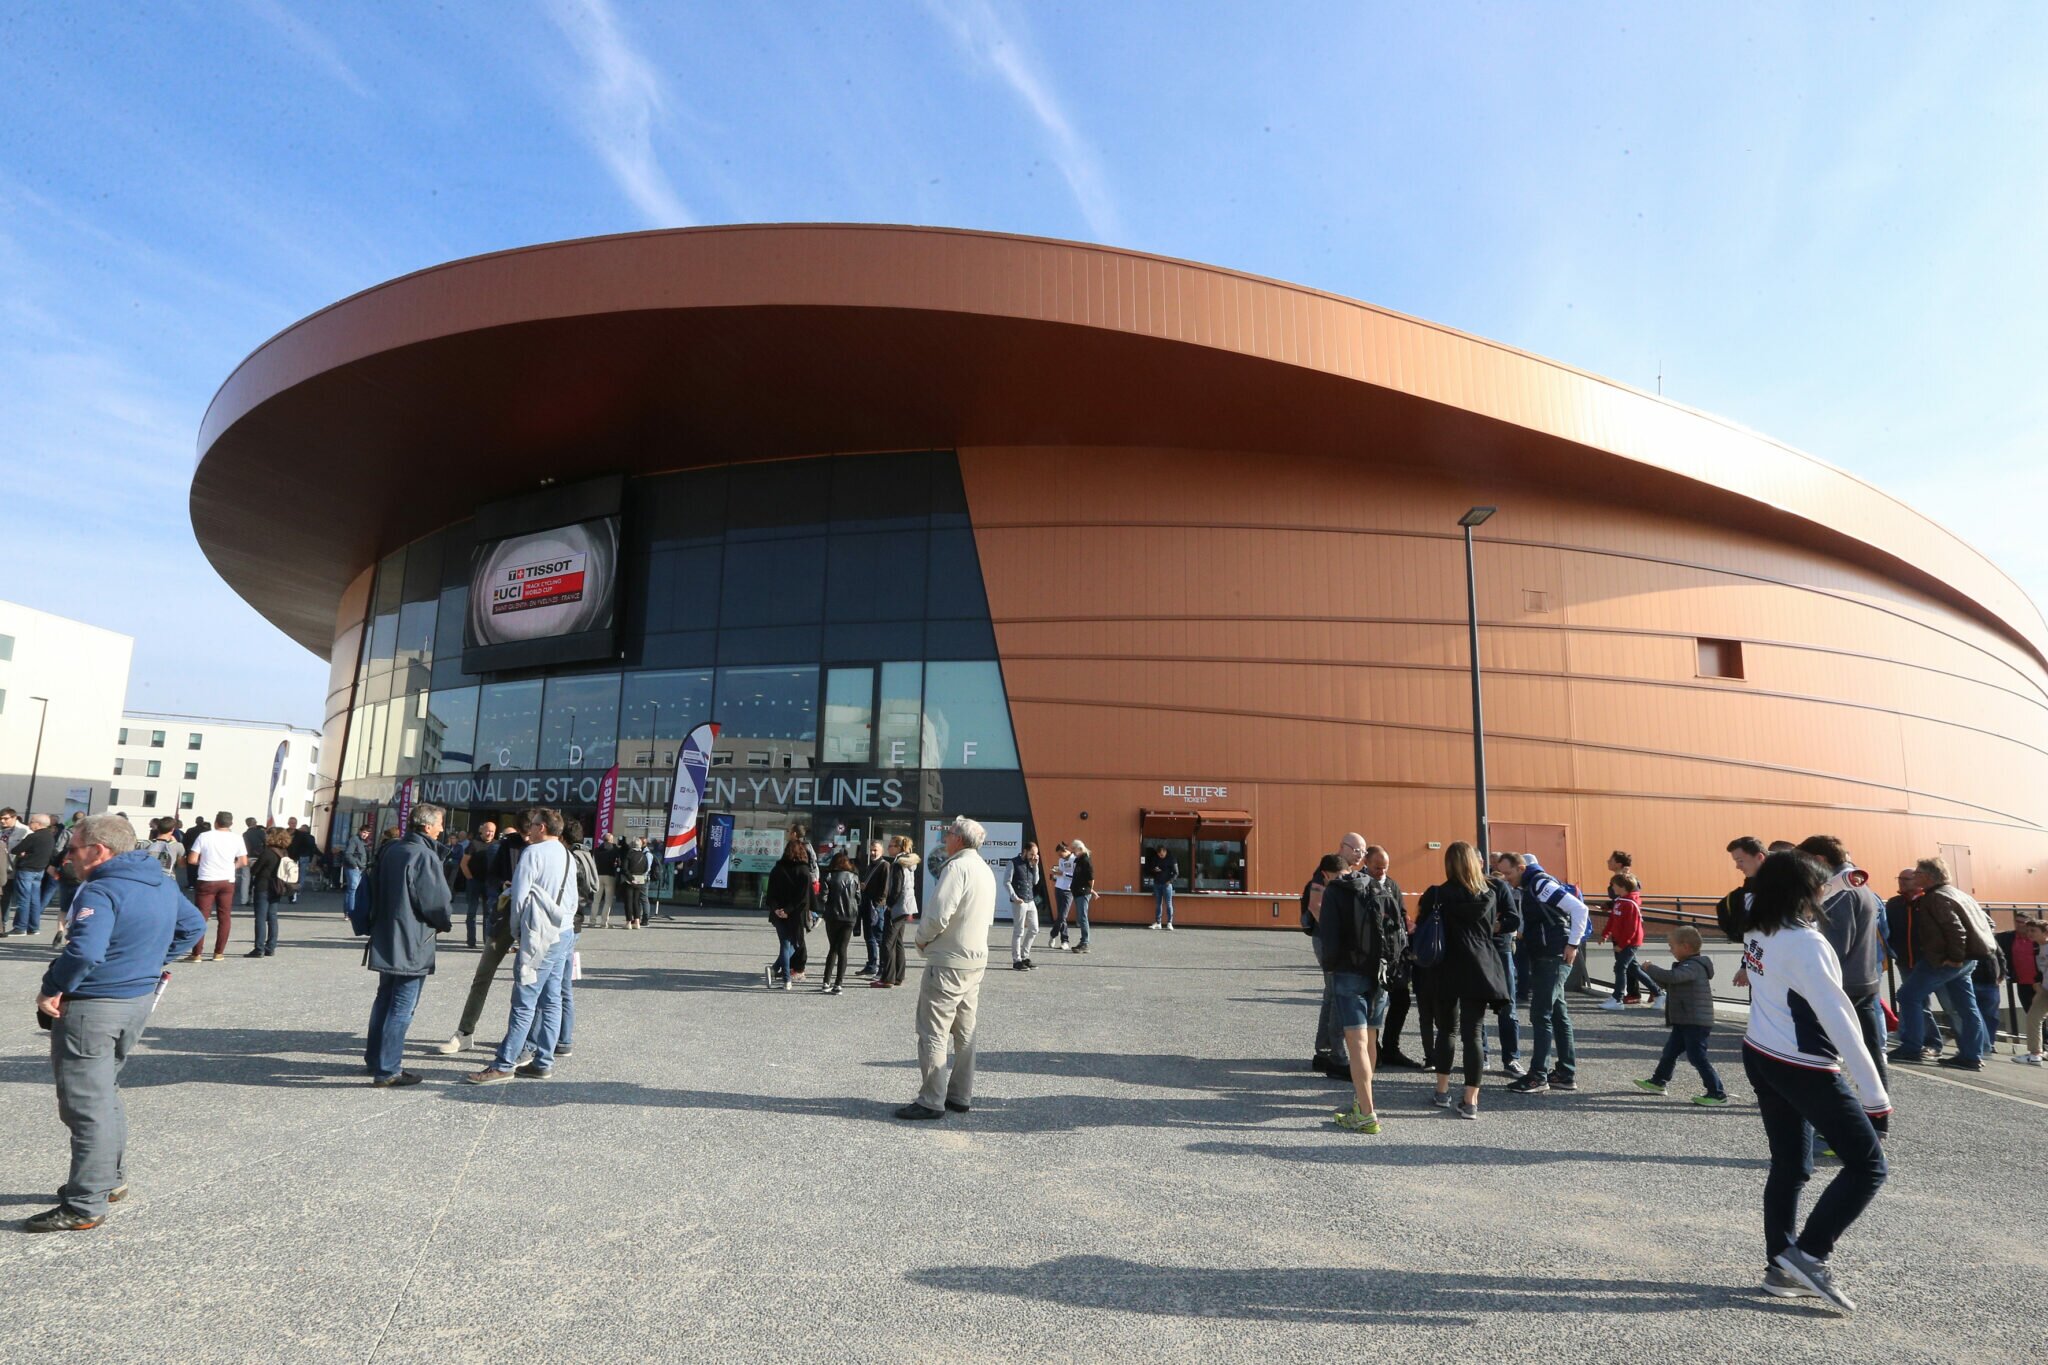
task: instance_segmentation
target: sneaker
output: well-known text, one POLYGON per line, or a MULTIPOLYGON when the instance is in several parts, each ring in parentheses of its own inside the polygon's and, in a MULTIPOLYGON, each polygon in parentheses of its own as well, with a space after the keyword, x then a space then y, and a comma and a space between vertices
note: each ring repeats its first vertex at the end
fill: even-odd
POLYGON ((1164 926, 1157 922, 1148 927, 1154 931, 1161 930, 1164 926))
POLYGON ((2016 1064, 2027 1065, 2039 1067, 2043 1065, 2043 1056, 2039 1054, 2019 1054, 2010 1059, 2016 1064))
POLYGON ((1432 1106, 1441 1109, 1448 1109, 1452 1107, 1454 1102, 1449 1092, 1433 1092, 1430 1099, 1432 1106))
POLYGON ((246 958, 259 958, 264 955, 262 949, 254 949, 249 952, 242 955, 246 958))
POLYGON ((1352 1072, 1348 1063, 1332 1063, 1325 1072, 1328 1079, 1349 1085, 1352 1081, 1352 1072))
POLYGON ((1925 1051, 1909 1051, 1903 1048, 1896 1048, 1887 1054, 1888 1063, 1894 1065, 1913 1065, 1924 1064, 1930 1059, 1925 1051))
POLYGON ((1774 1257, 1774 1264, 1788 1276, 1831 1304, 1844 1315, 1853 1314, 1856 1306, 1834 1283, 1827 1262, 1809 1256, 1794 1245, 1774 1257))
POLYGON ((1729 1099, 1726 1095, 1703 1094, 1695 1097, 1692 1101, 1694 1105, 1702 1107, 1723 1107, 1729 1103, 1729 1099))
POLYGON ((781 984, 781 989, 786 992, 793 990, 794 981, 801 978, 784 978, 781 984))
POLYGON ((1767 1269, 1762 1288, 1766 1294, 1781 1298, 1820 1297, 1801 1282, 1773 1265, 1767 1269))
POLYGON ((472 1034, 457 1032, 448 1040, 436 1049, 441 1055, 456 1055, 468 1050, 471 1045, 472 1034))
POLYGON ((107 1195, 108 1204, 116 1204, 124 1201, 129 1196, 130 1188, 126 1183, 118 1186, 107 1195))
POLYGON ((1548 1079, 1543 1076, 1531 1073, 1505 1087, 1511 1092, 1522 1094, 1538 1094, 1547 1092, 1551 1087, 1548 1079))
POLYGON ((495 1068, 487 1068, 462 1077, 462 1083, 481 1086, 508 1083, 515 1077, 512 1071, 502 1071, 495 1068))
POLYGON ((1511 1059, 1503 1064, 1502 1073, 1511 1078, 1519 1079, 1527 1074, 1527 1068, 1518 1060, 1511 1059))
POLYGON ((100 1218, 91 1218, 74 1212, 60 1205, 28 1219, 23 1224, 24 1231, 35 1233, 90 1230, 99 1226, 104 1220, 100 1218))
POLYGON ((1662 1095, 1667 1093, 1667 1083, 1651 1079, 1639 1079, 1634 1082, 1635 1087, 1644 1092, 1662 1095))
POLYGON ((1066 940, 1060 940, 1056 946, 1061 951, 1071 951, 1071 946, 1066 940))
POLYGON ((941 1119, 946 1115, 944 1109, 929 1109, 917 1101, 894 1110, 894 1116, 899 1119, 910 1121, 925 1121, 941 1119))
POLYGON ((513 1074, 520 1078, 540 1080, 548 1080, 551 1075, 551 1068, 542 1067, 533 1063, 517 1066, 513 1074))
POLYGON ((1331 1057, 1327 1054, 1316 1054, 1311 1057, 1310 1069, 1319 1073, 1327 1073, 1331 1065, 1331 1057))
POLYGON ((573 1051, 572 1046, 566 1045, 559 1045, 555 1050, 555 1056, 558 1060, 570 1057, 573 1051))
POLYGON ((1378 1135, 1381 1130, 1381 1123, 1376 1113, 1362 1113, 1355 1104, 1348 1110, 1339 1112, 1332 1121, 1338 1126, 1348 1131, 1369 1135, 1378 1135))
POLYGON ((1566 1092, 1575 1092, 1579 1089, 1575 1076, 1569 1076, 1554 1072, 1547 1077, 1550 1089, 1566 1092))
POLYGON ((1164 926, 1167 932, 1171 932, 1175 931, 1175 926, 1171 923, 1169 923, 1164 926))
POLYGON ((1454 1111, 1457 1117, 1464 1120, 1477 1120, 1479 1116, 1478 1105, 1474 1102, 1461 1101, 1455 1107, 1454 1111))
POLYGON ((373 1078, 372 1085, 376 1088, 395 1088, 406 1087, 422 1083, 423 1077, 416 1073, 401 1071, 390 1076, 373 1078))
POLYGON ((1948 1069, 1975 1072, 1981 1072, 1983 1068, 1981 1059, 1968 1059, 1958 1055, 1939 1058, 1934 1065, 1948 1069))
POLYGON ((968 1104, 948 1099, 944 1101, 945 1111, 952 1113, 965 1114, 970 1112, 972 1107, 968 1104))
POLYGON ((843 989, 841 985, 835 984, 826 992, 834 997, 843 994, 843 989))
POLYGON ((1407 1056, 1397 1048, 1382 1050, 1376 1064, 1378 1069, 1408 1069, 1419 1070, 1423 1069, 1423 1064, 1407 1056))
POLYGON ((1625 1011, 1626 1006, 1622 1000, 1610 998, 1601 1003, 1599 1007, 1604 1011, 1615 1012, 1625 1011))
POLYGON ((1625 996, 1623 1003, 1631 1006, 1641 1004, 1643 998, 1640 994, 1632 993, 1625 996))

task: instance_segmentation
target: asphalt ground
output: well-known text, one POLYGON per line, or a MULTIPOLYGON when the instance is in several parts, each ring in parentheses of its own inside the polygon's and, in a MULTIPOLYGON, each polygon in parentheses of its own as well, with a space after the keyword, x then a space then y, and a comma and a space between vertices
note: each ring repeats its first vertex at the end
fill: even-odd
MULTIPOLYGON (((576 1049, 552 1080, 478 1089, 452 1083, 482 1060, 431 1054, 452 1027, 474 959, 447 947, 412 1032, 419 1088, 371 1089, 359 1060, 373 983, 329 896, 286 912, 279 956, 228 961, 181 967, 126 1078, 133 1197, 87 1234, 0 1235, 0 1359, 97 1361, 1138 1360, 2009 1361, 2038 1358, 2046 1177, 2033 1157, 2048 1103, 1921 1072, 1898 1078, 1891 1181, 1836 1254, 1837 1276, 1862 1307, 1850 1321, 1759 1294, 1764 1141, 1729 1026, 1713 1049, 1737 1103, 1718 1111, 1634 1092, 1664 1036, 1654 1017, 1580 1008, 1582 1089, 1576 1096, 1511 1097, 1491 1079, 1478 1124, 1433 1111, 1416 1072, 1383 1079, 1381 1137, 1345 1134, 1326 1122, 1347 1092, 1306 1069, 1319 982, 1299 934, 1104 930, 1087 958, 1039 949, 1037 972, 990 971, 981 996, 981 1079, 971 1115, 912 1126, 889 1116, 914 1093, 913 990, 768 993, 760 982, 773 934, 755 918, 699 918, 585 934, 576 1049)), ((18 1002, 0 1045, 0 1221, 51 1205, 67 1156, 31 1004, 47 938, 0 941, 0 998, 18 1002)), ((503 978, 485 1020, 503 1026, 503 978)))

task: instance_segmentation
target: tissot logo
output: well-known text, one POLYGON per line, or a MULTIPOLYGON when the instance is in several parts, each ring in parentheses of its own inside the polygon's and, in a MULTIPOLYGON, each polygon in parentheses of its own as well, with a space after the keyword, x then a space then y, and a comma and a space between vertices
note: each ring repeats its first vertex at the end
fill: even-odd
POLYGON ((528 564, 509 566, 502 571, 502 581, 492 588, 490 612, 494 615, 582 601, 585 583, 585 555, 577 554, 528 564))
POLYGON ((1183 783, 1161 785, 1162 798, 1179 800, 1191 804, 1205 804, 1210 801, 1229 799, 1229 790, 1227 786, 1183 783))

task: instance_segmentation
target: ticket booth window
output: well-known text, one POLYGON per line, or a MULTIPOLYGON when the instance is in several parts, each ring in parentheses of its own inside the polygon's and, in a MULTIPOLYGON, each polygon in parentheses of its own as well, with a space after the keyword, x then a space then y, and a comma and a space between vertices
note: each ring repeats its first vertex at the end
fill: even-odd
POLYGON ((1194 890, 1194 839, 1199 824, 1195 812, 1145 810, 1140 812, 1141 838, 1138 853, 1138 879, 1141 889, 1149 892, 1154 888, 1150 870, 1158 849, 1164 846, 1179 870, 1174 883, 1176 892, 1194 890))
POLYGON ((1208 811, 1202 813, 1197 832, 1193 873, 1195 891, 1240 892, 1247 890, 1247 845, 1252 826, 1249 812, 1208 811))

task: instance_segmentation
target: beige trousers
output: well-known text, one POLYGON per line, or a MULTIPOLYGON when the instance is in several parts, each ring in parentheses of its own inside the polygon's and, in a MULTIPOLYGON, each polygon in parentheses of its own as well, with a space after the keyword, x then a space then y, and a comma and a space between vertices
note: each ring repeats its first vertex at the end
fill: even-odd
POLYGON ((918 1102, 931 1109, 940 1109, 947 1100, 962 1105, 970 1104, 974 1081, 976 1009, 985 966, 962 969, 926 965, 921 980, 915 1016, 922 1084, 918 1102), (953 1053, 950 1074, 947 1066, 949 1042, 953 1053))

